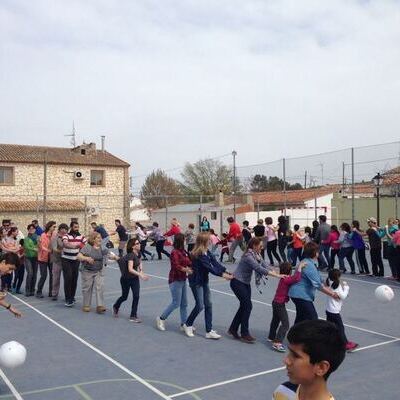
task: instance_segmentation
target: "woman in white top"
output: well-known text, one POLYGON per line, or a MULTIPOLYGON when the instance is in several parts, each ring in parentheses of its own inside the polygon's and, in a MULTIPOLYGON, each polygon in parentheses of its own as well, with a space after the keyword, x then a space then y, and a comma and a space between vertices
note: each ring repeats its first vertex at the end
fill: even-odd
POLYGON ((277 252, 277 243, 278 245, 277 234, 278 228, 277 228, 272 225, 273 221, 271 217, 267 217, 265 218, 266 228, 265 233, 264 248, 266 242, 266 247, 268 256, 270 263, 271 266, 274 266, 274 262, 273 257, 274 256, 276 260, 280 263, 281 259, 277 252))
POLYGON ((140 253, 142 256, 142 260, 147 260, 149 259, 145 256, 148 255, 152 258, 150 259, 153 260, 154 256, 154 254, 146 250, 146 248, 148 237, 144 230, 145 229, 143 225, 136 221, 135 225, 136 229, 135 229, 134 233, 139 241, 140 243, 140 253))
POLYGON ((339 299, 328 297, 326 303, 326 311, 327 321, 329 321, 336 325, 342 337, 346 344, 346 350, 350 352, 357 348, 358 344, 347 340, 345 333, 343 322, 340 314, 343 302, 343 300, 347 298, 349 291, 349 287, 347 283, 340 280, 341 272, 337 269, 330 269, 328 275, 328 277, 326 281, 326 285, 331 288, 334 292, 338 294, 339 299))

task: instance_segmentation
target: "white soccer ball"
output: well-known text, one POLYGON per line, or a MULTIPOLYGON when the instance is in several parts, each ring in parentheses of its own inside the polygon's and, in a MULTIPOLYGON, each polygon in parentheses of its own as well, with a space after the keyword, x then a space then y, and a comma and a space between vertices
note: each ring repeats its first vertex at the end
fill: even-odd
POLYGON ((11 341, 4 344, 0 347, 0 366, 8 368, 15 368, 23 364, 24 364, 26 358, 27 352, 25 347, 21 344, 15 341, 11 341))
POLYGON ((388 286, 386 285, 382 285, 378 287, 377 287, 375 291, 375 295, 378 301, 382 303, 387 303, 391 301, 394 297, 394 293, 392 289, 388 286))

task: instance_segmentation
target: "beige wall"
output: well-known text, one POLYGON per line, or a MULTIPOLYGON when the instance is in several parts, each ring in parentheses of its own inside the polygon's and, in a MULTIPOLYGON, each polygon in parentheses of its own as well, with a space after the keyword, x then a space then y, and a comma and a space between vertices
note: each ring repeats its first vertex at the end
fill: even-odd
MULTIPOLYGON (((61 165, 47 165, 47 201, 78 201, 90 208, 95 207, 99 208, 99 215, 91 216, 89 211, 86 216, 87 225, 94 221, 102 223, 109 229, 114 229, 114 219, 118 218, 125 222, 129 221, 129 168, 117 167, 96 167, 61 165), (90 171, 92 170, 105 170, 105 185, 100 187, 90 187, 90 171), (82 172, 84 178, 80 180, 75 180, 73 172, 78 170, 82 172)), ((14 185, 0 187, 2 191, 0 200, 15 200, 22 201, 43 200, 43 190, 44 166, 39 164, 21 164, 1 163, 0 165, 14 166, 14 185)), ((23 212, 4 215, 3 218, 10 217, 16 221, 23 220, 23 226, 33 218, 37 218, 37 212, 27 213, 23 212)), ((65 219, 55 218, 57 222, 69 222, 71 218, 76 217, 77 212, 64 212, 60 215, 65 219)), ((54 219, 51 212, 47 212, 46 220, 54 219)), ((43 215, 41 212, 38 218, 41 224, 43 221, 43 215)), ((85 213, 81 211, 82 222, 85 213)))

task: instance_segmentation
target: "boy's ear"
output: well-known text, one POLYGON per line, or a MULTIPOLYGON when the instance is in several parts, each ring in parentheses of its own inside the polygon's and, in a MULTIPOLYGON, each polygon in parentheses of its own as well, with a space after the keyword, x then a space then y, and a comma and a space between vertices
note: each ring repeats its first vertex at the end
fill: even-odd
POLYGON ((314 374, 319 377, 324 377, 326 374, 330 369, 330 364, 328 361, 324 360, 314 364, 314 374))

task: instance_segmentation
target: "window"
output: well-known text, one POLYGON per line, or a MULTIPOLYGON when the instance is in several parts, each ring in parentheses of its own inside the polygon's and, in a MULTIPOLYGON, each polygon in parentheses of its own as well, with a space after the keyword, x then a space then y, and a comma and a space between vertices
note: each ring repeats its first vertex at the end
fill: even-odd
POLYGON ((8 167, 0 166, 0 185, 13 185, 14 183, 14 168, 12 167, 8 167))
POLYGON ((90 185, 93 186, 105 186, 104 174, 104 170, 91 170, 90 181, 90 185))
POLYGON ((212 211, 211 214, 211 220, 217 220, 217 212, 216 211, 212 211))

